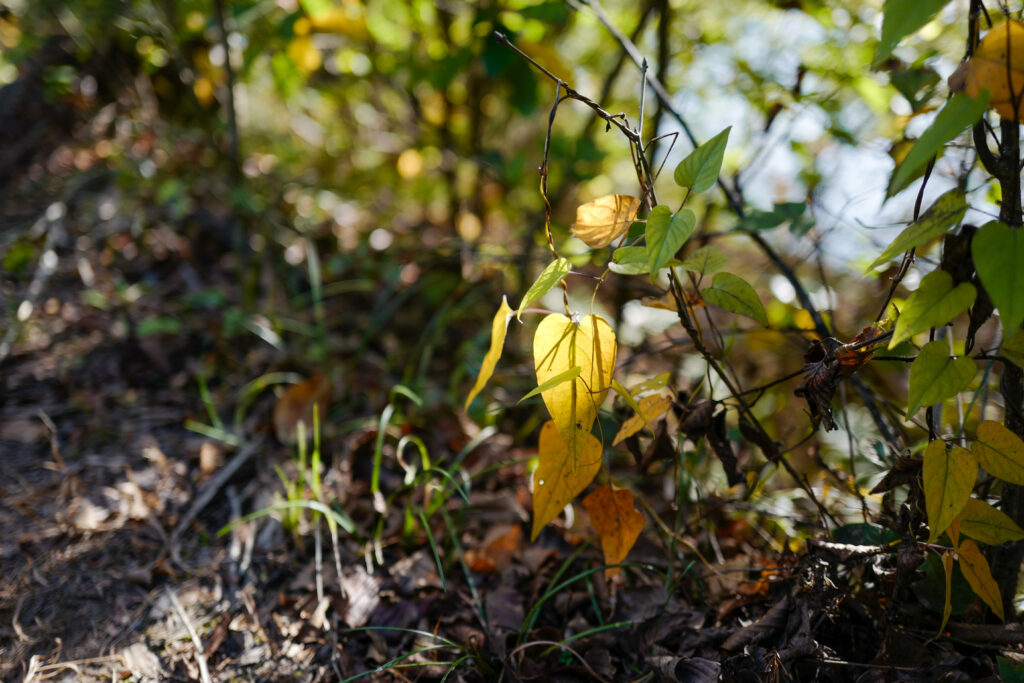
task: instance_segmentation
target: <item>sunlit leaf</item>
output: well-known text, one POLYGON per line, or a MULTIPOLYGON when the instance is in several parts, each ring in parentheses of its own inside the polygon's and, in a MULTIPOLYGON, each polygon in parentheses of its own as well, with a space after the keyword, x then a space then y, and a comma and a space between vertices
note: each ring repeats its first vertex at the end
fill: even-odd
POLYGON ((468 410, 470 405, 489 380, 501 355, 507 331, 507 326, 511 316, 512 310, 508 304, 507 299, 504 295, 502 302, 492 321, 491 340, 489 349, 486 353, 476 380, 465 402, 464 409, 468 410))
POLYGON ((987 561, 976 544, 969 539, 962 542, 957 549, 961 571, 975 593, 1001 620, 1005 621, 1002 600, 999 589, 992 575, 991 570, 987 561))
POLYGON ((641 204, 640 199, 626 195, 607 195, 579 206, 576 213, 576 220, 571 229, 573 234, 592 248, 604 248, 624 234, 634 221, 641 204))
POLYGON ((1015 541, 1024 540, 1024 531, 1006 514, 981 500, 970 498, 961 513, 961 532, 981 543, 989 545, 995 545, 1015 541))
POLYGON ((531 540, 535 540, 543 527, 556 518, 565 507, 588 486, 601 468, 602 458, 602 445, 596 437, 588 432, 581 435, 578 448, 579 466, 574 470, 567 448, 553 421, 546 421, 542 427, 539 442, 538 457, 539 463, 534 475, 533 511, 534 515, 531 540))
MULTIPOLYGON (((599 535, 606 564, 612 565, 621 563, 635 543, 643 528, 645 520, 644 515, 635 509, 632 493, 624 489, 612 489, 611 484, 604 484, 589 495, 582 501, 590 516, 592 524, 599 535)), ((608 576, 618 572, 618 567, 605 571, 608 576)))
POLYGON ((885 5, 880 39, 877 48, 874 63, 876 65, 883 61, 893 50, 904 37, 915 32, 928 23, 950 0, 886 0, 885 5))
POLYGON ((535 334, 533 350, 539 386, 575 367, 580 367, 580 375, 571 381, 564 382, 542 392, 543 399, 568 451, 574 474, 577 470, 582 449, 602 403, 609 387, 616 357, 615 335, 610 326, 599 316, 588 315, 577 324, 560 314, 551 314, 543 319, 535 334))
POLYGON ((985 289, 999 312, 1005 336, 1009 337, 1024 321, 1024 272, 1020 269, 1024 259, 1024 233, 1021 228, 1016 228, 995 221, 986 224, 974 235, 971 246, 975 267, 985 289))
POLYGON ((701 293, 706 302, 728 311, 749 317, 763 325, 768 327, 768 322, 764 307, 752 286, 740 277, 728 272, 721 272, 714 275, 711 287, 701 289, 701 293))
POLYGON ((571 269, 571 263, 566 258, 559 258, 548 265, 531 286, 523 298, 516 312, 517 320, 521 319, 522 312, 529 304, 543 296, 554 287, 558 285, 571 269))
POLYGON ((958 225, 966 212, 967 206, 964 192, 957 188, 945 193, 915 222, 902 231, 888 247, 865 269, 866 273, 913 248, 919 247, 945 233, 952 227, 958 225))
POLYGON ((663 395, 654 395, 642 398, 639 402, 637 413, 624 422, 613 440, 613 446, 617 445, 627 438, 637 433, 646 425, 650 429, 652 423, 665 415, 671 405, 671 398, 663 395))
POLYGON ((975 441, 972 446, 972 450, 982 468, 989 474, 1012 484, 1024 485, 1024 441, 1010 430, 996 421, 987 420, 980 423, 977 429, 975 441))
POLYGON ((928 161, 942 149, 944 145, 979 120, 987 107, 987 97, 974 99, 962 94, 956 94, 948 101, 929 127, 921 136, 895 171, 886 196, 893 196, 907 186, 914 178, 916 173, 926 165, 928 161))
POLYGON ((553 389, 561 384, 577 377, 581 374, 581 367, 575 366, 551 378, 532 390, 521 399, 517 404, 544 392, 553 389))
POLYGON ((687 270, 701 275, 706 274, 712 274, 720 270, 725 266, 727 259, 724 253, 712 246, 704 246, 693 251, 682 263, 682 267, 687 270))
POLYGON ((950 358, 948 341, 935 341, 927 344, 922 348, 910 369, 907 415, 908 419, 922 406, 930 406, 940 403, 967 388, 976 374, 977 368, 975 361, 967 355, 956 359, 950 358))
POLYGON ((617 249, 613 255, 613 261, 609 263, 609 268, 616 273, 626 275, 636 275, 648 272, 648 257, 646 247, 640 246, 630 246, 617 249))
POLYGON ((695 193, 704 193, 716 184, 720 171, 731 127, 731 125, 692 151, 676 168, 674 174, 674 180, 680 187, 689 188, 695 193))
POLYGON ((978 464, 971 452, 963 448, 955 447, 950 450, 940 438, 929 443, 924 453, 923 460, 923 487, 929 524, 929 542, 934 542, 960 513, 967 501, 977 477, 978 464))
POLYGON ((900 343, 927 329, 944 325, 957 315, 967 310, 975 300, 977 290, 969 283, 961 283, 954 288, 952 278, 949 274, 941 270, 936 270, 923 277, 918 288, 908 299, 896 323, 894 333, 888 348, 892 349, 900 343))
POLYGON ((693 212, 684 208, 674 215, 668 206, 658 205, 648 215, 645 233, 648 257, 648 270, 652 277, 673 258, 693 232, 696 219, 693 212))

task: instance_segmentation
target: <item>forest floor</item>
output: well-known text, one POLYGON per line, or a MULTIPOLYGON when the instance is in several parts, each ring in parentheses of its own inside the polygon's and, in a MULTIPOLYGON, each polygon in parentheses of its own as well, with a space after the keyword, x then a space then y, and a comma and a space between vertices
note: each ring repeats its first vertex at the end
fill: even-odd
POLYGON ((4 333, 0 351, 0 674, 2 680, 229 680, 706 681, 999 681, 997 655, 1020 653, 1024 638, 1019 626, 985 625, 968 607, 938 639, 939 614, 903 588, 918 556, 856 535, 857 525, 825 544, 825 530, 806 520, 811 540, 798 552, 783 552, 753 525, 732 514, 750 501, 710 497, 699 514, 675 507, 665 487, 674 470, 655 461, 641 484, 647 528, 619 574, 606 574, 583 510, 529 540, 531 500, 526 465, 537 449, 524 445, 540 425, 536 406, 510 409, 501 427, 479 427, 459 407, 472 371, 456 352, 485 328, 500 294, 495 287, 465 285, 459 253, 392 255, 367 251, 324 258, 322 306, 313 305, 302 268, 286 267, 282 255, 233 250, 234 222, 222 206, 201 207, 182 217, 144 197, 130 197, 109 173, 81 171, 90 164, 58 146, 50 157, 51 185, 4 206, 4 333), (323 408, 319 427, 321 470, 294 444, 296 419, 315 403, 323 408), (286 328, 302 343, 284 344, 274 330, 286 328), (225 529, 231 522, 274 505, 279 508, 225 529), (316 510, 281 506, 282 502, 326 505, 316 510), (248 281, 258 300, 246 302, 248 281))

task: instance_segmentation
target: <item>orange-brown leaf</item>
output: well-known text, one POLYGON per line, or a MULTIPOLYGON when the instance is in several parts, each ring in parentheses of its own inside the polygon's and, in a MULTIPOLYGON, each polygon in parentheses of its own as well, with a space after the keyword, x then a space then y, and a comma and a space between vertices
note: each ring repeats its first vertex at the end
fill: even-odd
POLYGON ((287 444, 295 444, 298 438, 298 423, 303 421, 306 435, 311 435, 313 431, 313 411, 314 405, 318 406, 318 416, 322 424, 327 414, 330 385, 326 376, 319 373, 308 379, 291 386, 283 393, 276 403, 274 411, 274 426, 276 435, 281 442, 287 444))
POLYGON ((466 562, 470 569, 474 571, 487 573, 500 572, 507 568, 513 556, 520 551, 522 544, 522 528, 517 524, 510 527, 504 526, 495 527, 488 533, 481 548, 467 550, 465 554, 466 562))
MULTIPOLYGON (((586 497, 583 502, 590 516, 592 524, 600 536, 606 564, 613 565, 621 563, 635 543, 644 525, 645 516, 635 509, 632 493, 624 489, 612 489, 611 484, 605 484, 586 497)), ((618 572, 618 568, 614 567, 606 571, 606 575, 613 575, 618 572)))

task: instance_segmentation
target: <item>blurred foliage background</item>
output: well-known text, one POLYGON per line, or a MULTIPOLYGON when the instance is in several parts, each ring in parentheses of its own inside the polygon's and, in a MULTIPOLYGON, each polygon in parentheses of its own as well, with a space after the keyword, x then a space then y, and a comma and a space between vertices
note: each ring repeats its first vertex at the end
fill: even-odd
MULTIPOLYGON (((63 217, 78 225, 57 241, 59 257, 74 262, 81 289, 61 305, 112 312, 114 335, 131 343, 187 337, 190 352, 143 365, 161 380, 196 393, 195 375, 208 375, 213 396, 227 405, 244 382, 278 369, 327 373, 335 400, 327 423, 343 431, 379 412, 392 385, 402 382, 427 400, 420 417, 458 407, 486 349, 489 318, 504 292, 515 302, 547 260, 538 175, 554 85, 494 38, 495 30, 608 110, 638 121, 640 72, 595 15, 595 7, 637 45, 699 141, 733 125, 724 170, 755 217, 782 202, 804 206, 803 216, 763 235, 803 277, 815 303, 846 340, 873 320, 888 280, 861 279, 860 269, 911 212, 914 196, 882 203, 892 163, 946 96, 943 82, 963 51, 966 3, 953 3, 876 70, 870 70, 881 20, 881 0, 739 0, 728 5, 687 0, 645 0, 601 6, 585 1, 259 0, 67 1, 5 2, 0 13, 0 201, 5 327, 17 350, 45 343, 21 302, 52 237, 39 216, 63 217)), ((751 280, 767 303, 772 330, 751 330, 730 320, 720 343, 745 386, 755 386, 800 369, 812 326, 787 283, 736 228, 739 222, 718 193, 695 200, 699 230, 689 249, 712 241, 730 254, 730 267, 751 280)), ((552 125, 549 182, 555 236, 580 272, 599 274, 608 253, 593 253, 567 235, 577 204, 611 192, 639 194, 626 141, 577 103, 565 103, 552 125)), ((666 312, 641 306, 652 287, 613 277, 596 306, 619 326, 625 376, 671 371, 674 385, 692 392, 706 374, 666 312)), ((515 403, 533 384, 529 362, 517 362, 529 338, 516 333, 486 401, 476 401, 471 417, 522 440, 540 424, 540 402, 515 403)), ((890 465, 867 416, 851 401, 850 429, 793 454, 814 479, 855 453, 862 485, 890 465)), ((790 383, 770 390, 756 407, 776 439, 792 445, 809 429, 790 383)), ((669 169, 691 149, 675 117, 647 91, 643 129, 661 136, 652 158, 669 169)), ((948 189, 966 169, 954 152, 940 161, 926 196, 948 189)), ((899 364, 887 374, 867 369, 871 385, 899 402, 906 368, 899 364)), ((721 478, 713 462, 692 463, 712 490, 721 478)), ((677 191, 664 174, 656 184, 664 201, 677 191)), ((981 184, 972 200, 984 207, 989 189, 981 184)))

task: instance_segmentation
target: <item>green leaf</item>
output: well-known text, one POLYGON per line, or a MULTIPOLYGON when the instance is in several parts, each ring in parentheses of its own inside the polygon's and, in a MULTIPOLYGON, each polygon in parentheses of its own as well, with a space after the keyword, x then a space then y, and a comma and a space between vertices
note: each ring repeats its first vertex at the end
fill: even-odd
POLYGON ((928 444, 923 457, 923 484, 929 527, 929 542, 934 542, 950 525, 960 513, 970 496, 971 491, 977 478, 978 465, 973 454, 964 448, 955 447, 950 451, 943 440, 937 439, 928 444))
POLYGON ((609 269, 616 273, 624 275, 635 275, 648 272, 648 256, 646 247, 640 246, 630 246, 617 249, 613 255, 613 261, 608 264, 609 269))
POLYGON ((772 211, 751 211, 746 214, 740 226, 743 229, 753 231, 761 231, 773 229, 785 222, 797 219, 805 213, 806 204, 799 202, 787 202, 785 203, 776 203, 772 211))
POLYGON ((950 0, 886 0, 880 38, 873 66, 877 66, 881 61, 888 57, 902 39, 908 35, 915 32, 926 24, 947 4, 950 0))
POLYGON ((558 386, 581 375, 581 366, 575 366, 564 371, 552 377, 535 388, 518 401, 517 405, 528 399, 558 386))
POLYGON ((685 270, 702 275, 715 273, 725 266, 727 259, 724 253, 712 246, 705 246, 697 249, 690 254, 681 265, 685 270))
POLYGON ((982 467, 987 473, 1012 484, 1024 485, 1024 441, 1000 423, 987 419, 979 424, 972 449, 982 467))
POLYGON ((566 258, 559 258, 548 265, 524 295, 516 314, 517 320, 521 319, 522 312, 529 304, 543 296, 554 287, 559 284, 562 280, 571 270, 571 263, 566 258))
POLYGON ((1021 228, 1014 228, 996 221, 984 225, 972 239, 972 253, 976 270, 994 306, 998 309, 1006 338, 1018 329, 1024 321, 1024 274, 1021 270, 1021 265, 1024 261, 1024 235, 1021 228))
POLYGON ((941 270, 935 270, 922 279, 918 288, 909 298, 896 323, 894 333, 888 348, 892 349, 900 343, 929 328, 944 325, 971 306, 976 296, 976 289, 969 283, 962 283, 954 288, 952 284, 952 276, 941 270))
POLYGON ((753 287, 740 277, 728 272, 721 272, 714 275, 711 287, 702 289, 701 293, 705 301, 728 311, 749 317, 767 327, 768 322, 764 308, 753 287))
POLYGON ((1009 516, 985 502, 971 497, 967 502, 961 513, 961 533, 987 545, 1000 545, 1007 542, 1016 541, 1024 539, 1024 532, 1009 516))
POLYGON ((692 211, 684 208, 674 215, 668 206, 658 205, 649 214, 645 231, 648 256, 648 270, 652 278, 671 260, 694 231, 696 218, 692 211))
POLYGON ((974 360, 966 355, 954 360, 949 355, 949 344, 945 341, 936 341, 925 344, 910 368, 909 390, 907 415, 908 419, 922 406, 929 406, 937 404, 955 395, 967 387, 975 376, 977 368, 974 360))
POLYGON ((988 106, 988 96, 984 95, 975 100, 959 92, 949 100, 926 131, 921 136, 895 171, 887 192, 887 197, 893 196, 907 186, 915 178, 915 173, 926 165, 929 159, 939 152, 945 144, 978 121, 988 106))
POLYGON ((1024 330, 1020 329, 1016 329, 1010 337, 1004 340, 1000 348, 1000 353, 1019 367, 1024 369, 1024 330))
POLYGON ((1018 662, 1010 659, 1004 656, 997 656, 999 680, 1005 683, 1024 683, 1024 662, 1018 662))
POLYGON ((716 183, 721 167, 731 127, 726 128, 717 135, 695 149, 676 167, 674 174, 674 180, 680 187, 689 188, 695 193, 702 193, 712 188, 716 183))
POLYGON ((944 194, 915 222, 902 231, 890 245, 865 269, 866 273, 898 256, 912 248, 918 247, 943 234, 960 222, 967 208, 964 191, 954 188, 944 194))

